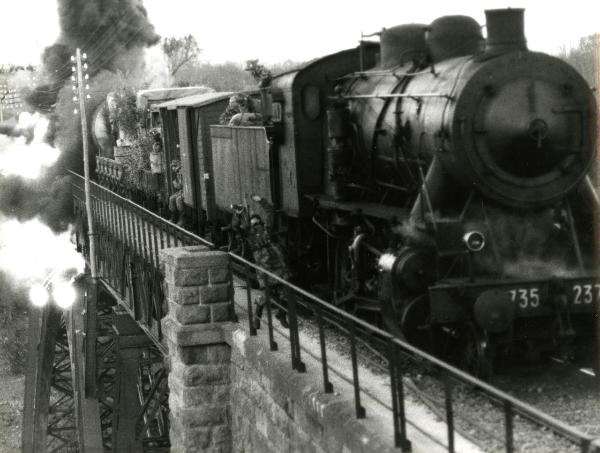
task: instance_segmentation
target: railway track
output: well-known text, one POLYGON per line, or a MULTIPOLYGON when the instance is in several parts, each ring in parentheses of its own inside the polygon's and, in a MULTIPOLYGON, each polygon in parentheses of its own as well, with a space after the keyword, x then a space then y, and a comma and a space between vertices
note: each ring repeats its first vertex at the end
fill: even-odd
POLYGON ((544 363, 533 366, 513 368, 510 372, 497 376, 494 380, 494 385, 522 400, 596 438, 600 438, 600 392, 593 370, 585 363, 575 363, 554 357, 549 357, 544 363))

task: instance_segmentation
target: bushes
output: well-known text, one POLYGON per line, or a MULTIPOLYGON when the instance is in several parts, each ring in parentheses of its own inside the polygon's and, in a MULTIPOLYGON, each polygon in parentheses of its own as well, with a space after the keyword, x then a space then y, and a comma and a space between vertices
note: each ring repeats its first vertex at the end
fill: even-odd
POLYGON ((2 283, 0 286, 0 367, 3 363, 8 365, 8 372, 11 374, 23 374, 25 370, 27 355, 27 328, 28 324, 27 307, 27 298, 23 290, 14 289, 5 283, 4 277, 0 276, 2 283))
POLYGON ((146 190, 145 178, 142 173, 145 171, 150 171, 150 162, 149 157, 154 141, 153 135, 148 132, 138 134, 131 142, 130 154, 122 159, 126 169, 124 180, 125 184, 139 190, 146 190))

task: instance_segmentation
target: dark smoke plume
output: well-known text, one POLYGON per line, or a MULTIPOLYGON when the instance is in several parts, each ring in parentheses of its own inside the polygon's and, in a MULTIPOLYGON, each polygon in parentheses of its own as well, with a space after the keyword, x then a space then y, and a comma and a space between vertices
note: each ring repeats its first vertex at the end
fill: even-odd
POLYGON ((34 106, 45 107, 55 105, 59 91, 72 76, 71 56, 75 54, 75 49, 79 48, 88 55, 90 66, 88 71, 91 77, 103 70, 115 71, 119 70, 124 72, 136 70, 141 63, 141 49, 156 44, 159 39, 147 17, 147 13, 140 0, 59 0, 58 7, 61 33, 56 43, 46 48, 43 53, 42 60, 45 71, 51 82, 47 85, 39 88, 27 100, 34 106))
POLYGON ((117 89, 124 79, 137 80, 144 72, 143 49, 157 43, 160 39, 149 20, 141 0, 57 0, 61 32, 56 42, 45 49, 42 56, 44 78, 44 84, 37 87, 27 96, 26 101, 31 110, 41 111, 52 119, 47 141, 62 152, 58 162, 43 179, 34 183, 26 183, 16 178, 5 178, 0 181, 1 196, 0 209, 6 214, 23 220, 39 215, 56 231, 63 229, 69 216, 70 206, 63 191, 68 193, 69 186, 61 176, 67 168, 82 174, 83 169, 81 128, 79 115, 74 115, 73 110, 78 107, 73 102, 71 57, 78 47, 87 54, 88 69, 91 98, 86 105, 89 126, 91 114, 106 98, 106 94, 117 89))

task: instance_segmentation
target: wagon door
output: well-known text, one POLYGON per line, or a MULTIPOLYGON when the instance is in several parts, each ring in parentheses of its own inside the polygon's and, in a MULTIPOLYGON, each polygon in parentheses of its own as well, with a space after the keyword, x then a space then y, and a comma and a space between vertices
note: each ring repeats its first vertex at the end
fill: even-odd
POLYGON ((258 194, 273 204, 273 197, 271 180, 272 176, 270 146, 265 128, 261 127, 245 127, 211 126, 211 136, 213 145, 215 197, 218 208, 228 210, 232 204, 245 204, 253 194, 258 194))

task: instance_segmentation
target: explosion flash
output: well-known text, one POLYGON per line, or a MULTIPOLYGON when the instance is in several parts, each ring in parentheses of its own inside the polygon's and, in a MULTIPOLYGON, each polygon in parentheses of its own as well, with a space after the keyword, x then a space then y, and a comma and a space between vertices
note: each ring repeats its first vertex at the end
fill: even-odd
POLYGON ((28 143, 24 135, 17 137, 11 137, 0 135, 0 174, 6 176, 16 175, 28 179, 37 179, 41 174, 43 170, 52 166, 57 160, 61 152, 44 142, 44 138, 49 124, 49 120, 38 113, 32 114, 24 112, 20 115, 17 129, 24 131, 33 130, 33 139, 28 143))
POLYGON ((68 231, 57 235, 37 218, 35 219, 22 223, 14 219, 6 220, 0 224, 0 269, 19 282, 30 284, 42 283, 52 274, 67 279, 76 274, 83 272, 85 264, 83 257, 78 254, 70 240, 71 233, 68 231))

